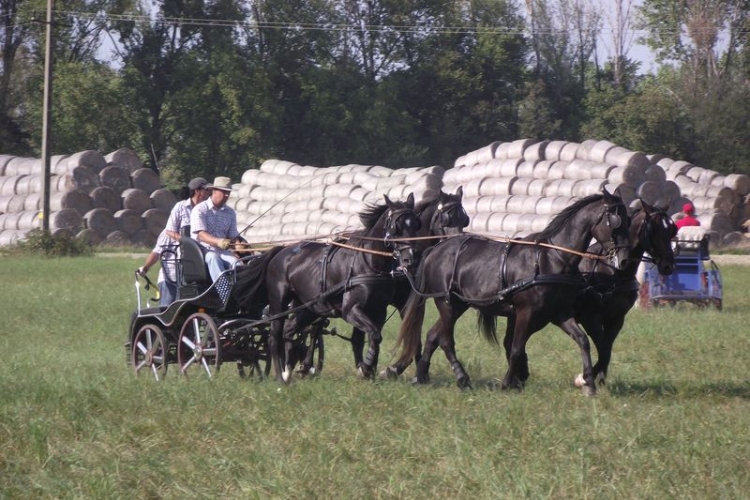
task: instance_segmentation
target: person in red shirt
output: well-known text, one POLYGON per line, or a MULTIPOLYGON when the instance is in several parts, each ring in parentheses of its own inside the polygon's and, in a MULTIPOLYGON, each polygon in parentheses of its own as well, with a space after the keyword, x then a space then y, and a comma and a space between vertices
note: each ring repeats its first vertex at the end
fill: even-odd
POLYGON ((678 230, 683 227, 692 226, 700 226, 700 222, 698 220, 695 216, 695 212, 693 204, 689 202, 684 204, 683 209, 685 216, 676 221, 675 224, 678 230))

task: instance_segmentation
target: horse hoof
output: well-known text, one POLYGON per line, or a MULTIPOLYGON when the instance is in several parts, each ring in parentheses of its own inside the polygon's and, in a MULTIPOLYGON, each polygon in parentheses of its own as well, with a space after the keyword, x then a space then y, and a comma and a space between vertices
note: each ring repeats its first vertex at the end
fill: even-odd
POLYGON ((383 380, 394 380, 398 379, 399 375, 397 369, 389 365, 386 369, 382 370, 379 374, 379 378, 383 380))
POLYGON ((584 385, 581 389, 584 396, 589 397, 597 396, 596 395, 596 389, 593 387, 589 387, 591 386, 584 385))
POLYGON ((284 383, 288 384, 291 378, 291 371, 287 366, 282 372, 282 379, 284 383))
POLYGON ((363 364, 357 368, 357 374, 358 378, 365 379, 369 379, 373 378, 373 373, 371 368, 363 364))
POLYGON ((577 388, 581 388, 585 386, 585 381, 582 373, 579 373, 576 377, 574 381, 574 383, 577 388))
POLYGON ((464 377, 457 379, 457 384, 460 390, 470 390, 472 389, 471 382, 469 377, 464 377))

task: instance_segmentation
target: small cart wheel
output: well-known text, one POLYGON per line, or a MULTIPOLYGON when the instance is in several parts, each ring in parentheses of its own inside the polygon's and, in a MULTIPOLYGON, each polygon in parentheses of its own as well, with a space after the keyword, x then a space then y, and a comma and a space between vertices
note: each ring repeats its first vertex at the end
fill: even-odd
POLYGON ((179 336, 177 354, 181 373, 186 376, 204 373, 210 378, 219 370, 221 360, 220 346, 218 330, 212 318, 206 314, 201 312, 190 315, 183 325, 179 336))
POLYGON ((241 359, 239 360, 240 376, 243 377, 257 378, 260 380, 266 380, 271 370, 271 359, 268 349, 268 329, 262 326, 251 329, 245 336, 245 342, 241 359), (244 367, 248 367, 248 373, 245 372, 244 367))
POLYGON ((166 375, 168 363, 167 364, 169 348, 164 335, 160 327, 152 324, 146 324, 140 328, 135 336, 131 353, 131 362, 136 375, 144 373, 149 373, 158 381, 162 380, 166 375))

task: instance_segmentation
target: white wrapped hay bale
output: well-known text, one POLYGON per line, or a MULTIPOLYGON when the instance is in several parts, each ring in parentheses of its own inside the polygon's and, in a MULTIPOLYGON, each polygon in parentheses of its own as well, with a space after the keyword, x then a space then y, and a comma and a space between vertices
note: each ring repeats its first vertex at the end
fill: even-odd
POLYGON ((11 155, 0 155, 0 177, 8 175, 7 173, 6 175, 6 167, 9 162, 15 158, 15 156, 11 155))
POLYGON ((131 174, 144 167, 144 164, 136 152, 128 148, 121 148, 104 156, 105 163, 100 170, 109 164, 110 165, 114 165, 125 169, 129 176, 131 174))
POLYGON ((545 159, 545 152, 549 141, 541 141, 529 145, 524 149, 522 157, 527 161, 536 162, 540 161, 545 159))
POLYGON ((544 159, 552 161, 557 161, 561 159, 560 157, 562 150, 568 143, 568 141, 561 141, 557 140, 555 141, 551 141, 546 144, 544 151, 544 159))
POLYGON ((27 231, 14 229, 7 230, 0 230, 0 246, 8 246, 16 244, 20 241, 25 239, 27 235, 27 231))
POLYGON ((730 174, 725 177, 724 181, 724 185, 732 189, 736 192, 741 196, 745 196, 750 194, 750 176, 743 174, 730 174))
POLYGON ((62 174, 55 176, 51 176, 50 181, 51 191, 63 191, 78 190, 88 194, 101 184, 100 180, 97 174, 87 166, 77 166, 62 174))
POLYGON ((524 151, 535 143, 532 139, 519 139, 514 141, 509 144, 507 152, 507 158, 524 158, 524 151))
POLYGON ((42 213, 37 210, 32 210, 18 213, 17 225, 17 229, 29 231, 33 229, 37 229, 42 227, 42 213))
POLYGON ((36 158, 22 157, 12 157, 5 166, 3 175, 5 176, 38 175, 42 172, 41 164, 41 160, 36 158))
POLYGON ((10 195, 0 195, 0 213, 15 213, 23 211, 25 203, 25 195, 16 195, 12 194, 10 195))
POLYGON ((607 154, 613 148, 618 147, 613 143, 606 140, 600 140, 593 145, 588 152, 586 159, 601 163, 605 163, 607 154))
POLYGON ((16 175, 14 176, 4 177, 0 177, 0 196, 11 196, 17 194, 17 187, 19 183, 23 179, 28 176, 24 175, 16 175))
POLYGON ((570 162, 576 159, 578 150, 581 146, 579 143, 569 142, 563 148, 560 154, 559 160, 564 161, 570 162))
POLYGON ((34 211, 42 209, 41 193, 31 193, 26 195, 24 199, 23 211, 34 211))

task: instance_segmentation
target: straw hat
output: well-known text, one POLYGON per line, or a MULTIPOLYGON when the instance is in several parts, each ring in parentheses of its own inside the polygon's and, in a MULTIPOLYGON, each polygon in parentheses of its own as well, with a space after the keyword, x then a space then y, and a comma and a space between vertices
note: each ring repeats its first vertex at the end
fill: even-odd
POLYGON ((216 177, 213 183, 206 186, 207 189, 216 189, 224 191, 232 191, 232 186, 230 177, 223 177, 219 176, 221 177, 216 177))

